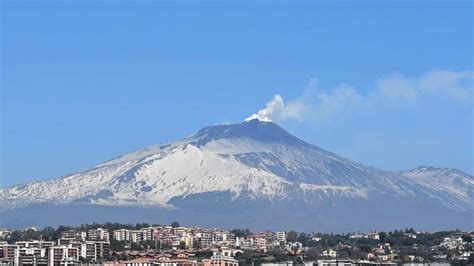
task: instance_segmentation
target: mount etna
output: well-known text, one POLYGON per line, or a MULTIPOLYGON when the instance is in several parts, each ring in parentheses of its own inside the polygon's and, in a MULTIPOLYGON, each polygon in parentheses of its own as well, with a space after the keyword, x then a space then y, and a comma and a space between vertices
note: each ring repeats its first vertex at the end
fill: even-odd
POLYGON ((275 123, 254 119, 236 124, 209 126, 184 139, 162 145, 153 146, 117 157, 87 170, 64 177, 29 183, 0 189, 0 226, 13 227, 32 225, 36 226, 111 221, 168 223, 176 219, 184 224, 231 228, 270 229, 297 229, 301 231, 325 231, 344 232, 360 230, 376 230, 412 227, 426 230, 462 228, 473 229, 474 198, 474 177, 455 169, 423 166, 410 170, 400 171, 384 171, 342 157, 305 142, 290 134, 275 123))

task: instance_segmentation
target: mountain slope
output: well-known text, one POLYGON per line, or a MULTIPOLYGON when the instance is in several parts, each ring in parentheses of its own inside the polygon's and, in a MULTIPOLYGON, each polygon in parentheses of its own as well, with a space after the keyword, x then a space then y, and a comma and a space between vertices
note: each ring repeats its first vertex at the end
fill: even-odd
MULTIPOLYGON (((118 157, 83 172, 60 178, 0 189, 0 211, 11 214, 38 204, 47 204, 55 206, 116 206, 140 208, 157 208, 161 211, 185 212, 197 210, 208 202, 213 202, 224 209, 263 208, 272 215, 286 208, 292 208, 296 211, 295 216, 314 217, 308 209, 313 208, 330 213, 333 209, 344 210, 355 202, 360 203, 358 210, 370 213, 371 204, 386 201, 402 206, 413 200, 423 205, 436 206, 444 211, 461 213, 472 212, 473 204, 474 179, 470 175, 451 169, 422 167, 408 171, 392 172, 376 169, 349 160, 305 142, 288 133, 276 124, 252 120, 238 124, 213 126, 204 128, 188 138, 164 145, 150 147, 118 157), (338 203, 332 210, 326 207, 338 203)), ((194 213, 194 219, 201 214, 205 217, 205 211, 194 213)), ((257 219, 250 214, 250 219, 257 219)))

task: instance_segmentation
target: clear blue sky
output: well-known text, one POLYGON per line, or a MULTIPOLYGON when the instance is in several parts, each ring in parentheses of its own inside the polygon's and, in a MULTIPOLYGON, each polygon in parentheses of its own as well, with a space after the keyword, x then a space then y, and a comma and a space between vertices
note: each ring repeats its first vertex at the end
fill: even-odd
POLYGON ((243 3, 154 3, 150 1, 85 3, 47 2, 1 1, 1 165, 0 186, 60 176, 87 168, 128 151, 184 137, 207 125, 239 121, 262 108, 277 93, 287 102, 302 102, 311 107, 299 119, 281 119, 280 124, 302 139, 360 162, 388 170, 405 169, 423 165, 454 167, 473 174, 473 103, 472 99, 473 43, 473 5, 471 1, 443 2, 394 2, 379 4, 375 2, 301 3, 277 2, 243 3), (401 97, 388 95, 398 94, 398 84, 403 92, 401 97), (317 86, 310 81, 317 78, 317 86))

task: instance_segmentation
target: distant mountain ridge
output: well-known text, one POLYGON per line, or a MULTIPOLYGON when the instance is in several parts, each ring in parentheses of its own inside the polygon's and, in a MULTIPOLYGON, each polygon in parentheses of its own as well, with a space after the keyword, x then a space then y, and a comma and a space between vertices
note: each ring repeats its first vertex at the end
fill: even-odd
POLYGON ((74 219, 131 219, 115 214, 122 208, 133 212, 148 211, 152 209, 158 219, 180 218, 214 226, 225 225, 274 228, 300 227, 309 230, 358 230, 365 226, 380 228, 394 226, 414 226, 418 223, 425 228, 460 227, 472 227, 472 215, 474 207, 474 177, 455 169, 428 167, 424 166, 405 171, 384 171, 352 161, 298 139, 274 123, 260 121, 256 119, 236 124, 209 126, 182 140, 147 148, 123 155, 84 171, 64 177, 0 189, 0 213, 8 214, 0 220, 0 224, 9 225, 16 221, 21 220, 31 223, 49 222, 47 215, 59 209, 66 213, 74 209, 74 219), (91 214, 88 209, 105 209, 101 214, 91 214), (456 221, 445 219, 447 214, 456 221), (241 221, 243 214, 248 221, 241 221), (233 223, 225 220, 237 219, 233 223))

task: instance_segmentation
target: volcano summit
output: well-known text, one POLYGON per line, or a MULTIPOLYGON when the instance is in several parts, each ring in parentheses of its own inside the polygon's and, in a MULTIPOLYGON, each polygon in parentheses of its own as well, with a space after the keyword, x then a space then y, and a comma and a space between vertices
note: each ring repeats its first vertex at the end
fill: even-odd
POLYGON ((471 228, 474 206, 474 177, 454 169, 422 166, 415 169, 403 171, 386 171, 367 166, 342 157, 305 142, 290 134, 275 123, 254 119, 240 123, 206 127, 185 139, 161 145, 154 146, 123 155, 84 171, 64 177, 4 188, 0 188, 0 226, 17 226, 110 221, 130 222, 147 221, 164 223, 174 220, 196 225, 260 229, 274 229, 281 228, 311 231, 333 231, 344 232, 358 230, 388 229, 414 227, 426 230, 449 228, 471 228))

